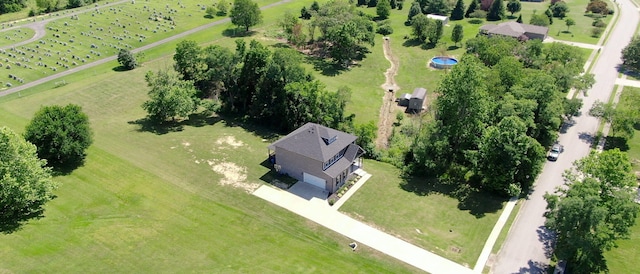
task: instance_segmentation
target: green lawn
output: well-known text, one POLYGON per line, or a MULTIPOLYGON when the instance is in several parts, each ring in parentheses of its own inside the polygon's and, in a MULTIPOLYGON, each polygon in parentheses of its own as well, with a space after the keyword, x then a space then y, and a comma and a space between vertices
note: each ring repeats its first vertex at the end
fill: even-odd
POLYGON ((355 253, 347 246, 349 240, 247 193, 245 189, 271 180, 270 170, 260 164, 266 157, 266 139, 272 136, 258 128, 242 127, 230 120, 213 118, 195 119, 172 132, 155 133, 144 130, 136 121, 145 116, 139 106, 146 97, 146 89, 143 77, 145 70, 167 66, 167 58, 144 64, 143 68, 126 73, 103 69, 94 77, 76 81, 55 90, 2 98, 0 104, 0 123, 20 132, 35 110, 42 104, 80 104, 89 115, 95 134, 95 143, 89 151, 86 164, 69 175, 56 178, 62 185, 55 200, 48 204, 45 218, 28 223, 18 232, 0 237, 0 269, 18 272, 56 271, 61 272, 139 272, 214 271, 227 272, 315 272, 319 271, 352 272, 411 272, 415 270, 367 248, 355 253), (223 184, 226 179, 239 181, 238 187, 223 184))
MULTIPOLYGON (((170 128, 149 128, 139 122, 145 115, 140 106, 146 98, 145 71, 172 66, 170 56, 177 42, 145 52, 145 58, 166 57, 142 64, 141 68, 128 72, 117 72, 112 69, 118 65, 113 62, 63 78, 69 85, 53 89, 53 82, 0 99, 0 126, 7 126, 20 132, 36 110, 42 105, 75 103, 81 105, 90 118, 95 135, 95 144, 89 149, 86 164, 68 175, 55 178, 63 184, 56 192, 57 198, 47 205, 44 218, 27 223, 20 231, 0 237, 0 270, 12 272, 147 272, 297 272, 368 272, 405 273, 417 270, 366 247, 361 247, 354 254, 347 244, 350 240, 249 194, 247 190, 276 178, 262 163, 266 158, 266 146, 275 136, 268 131, 217 117, 193 117, 189 122, 170 128)), ((201 42, 210 41, 224 45, 232 45, 234 38, 220 36, 226 25, 188 37, 201 42)), ((265 28, 287 7, 299 10, 301 3, 297 2, 265 12, 265 28)))
MULTIPOLYGON (((553 18, 553 24, 549 26, 549 35, 555 39, 592 44, 596 44, 600 38, 591 37, 591 32, 593 19, 591 15, 584 13, 586 7, 589 2, 588 0, 566 0, 566 2, 569 7, 570 11, 567 16, 575 20, 576 24, 569 28, 569 32, 567 32, 567 27, 564 21, 559 18, 553 18)), ((544 12, 547 8, 549 4, 548 2, 522 2, 522 9, 521 13, 523 18, 523 23, 528 23, 534 11, 539 14, 544 12)), ((609 24, 613 16, 610 15, 602 19, 605 23, 609 24)), ((613 3, 607 1, 610 8, 613 8, 613 3)), ((513 16, 518 16, 518 13, 513 16)))
POLYGON ((504 199, 481 194, 472 194, 466 200, 461 202, 453 196, 453 187, 432 185, 421 178, 402 179, 397 169, 388 164, 372 161, 365 161, 363 168, 373 176, 343 206, 340 210, 356 218, 372 225, 432 252, 467 266, 473 268, 486 240, 499 216, 502 211, 504 199))
MULTIPOLYGON (((618 248, 615 248, 605 254, 610 273, 633 273, 637 272, 637 266, 634 258, 638 258, 640 255, 640 249, 637 248, 640 246, 640 216, 639 216, 634 227, 632 227, 631 232, 630 239, 617 241, 618 248)), ((628 141, 628 148, 622 147, 628 154, 633 164, 634 171, 640 171, 640 131, 636 130, 633 138, 628 141)), ((640 95, 640 88, 629 87, 625 87, 621 96, 619 107, 623 108, 630 104, 636 104, 639 102, 633 102, 629 100, 629 97, 633 95, 637 96, 640 95)))

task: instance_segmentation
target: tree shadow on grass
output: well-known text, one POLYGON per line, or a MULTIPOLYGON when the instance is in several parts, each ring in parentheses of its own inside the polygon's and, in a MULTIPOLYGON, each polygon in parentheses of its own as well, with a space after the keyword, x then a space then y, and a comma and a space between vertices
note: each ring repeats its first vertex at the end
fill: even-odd
POLYGON ((117 66, 111 69, 115 72, 125 72, 130 70, 125 67, 121 65, 119 66, 117 66))
POLYGON ((42 208, 36 212, 24 213, 20 213, 7 215, 4 211, 0 216, 0 234, 10 234, 20 230, 22 227, 22 225, 28 221, 35 219, 36 220, 44 217, 44 209, 42 208))
POLYGON ((344 72, 344 71, 348 69, 338 65, 325 58, 314 56, 306 56, 306 62, 312 64, 315 70, 326 76, 335 76, 340 74, 344 72))
POLYGON ((403 179, 399 187, 404 190, 420 196, 427 196, 433 194, 441 194, 458 200, 458 209, 466 211, 477 218, 482 218, 488 213, 493 213, 497 212, 503 208, 503 203, 508 199, 473 187, 461 187, 467 183, 456 184, 444 182, 436 178, 429 178, 410 175, 403 175, 403 179))
POLYGON ((173 132, 179 132, 183 130, 185 126, 200 127, 208 125, 212 125, 223 119, 219 116, 211 116, 204 113, 197 113, 189 115, 188 119, 172 121, 165 121, 161 122, 147 117, 132 121, 129 121, 128 124, 139 125, 138 132, 149 132, 158 135, 162 135, 173 132))
POLYGON ((231 28, 223 30, 222 35, 226 37, 232 38, 239 37, 248 37, 252 36, 257 32, 255 31, 249 30, 251 31, 245 31, 244 29, 238 28, 231 28))
POLYGON ((420 46, 424 43, 423 42, 417 39, 407 39, 401 44, 405 47, 413 47, 420 46))
POLYGON ((613 149, 618 148, 619 150, 624 152, 629 150, 629 146, 626 139, 621 137, 613 136, 607 136, 605 141, 604 150, 609 150, 613 149))

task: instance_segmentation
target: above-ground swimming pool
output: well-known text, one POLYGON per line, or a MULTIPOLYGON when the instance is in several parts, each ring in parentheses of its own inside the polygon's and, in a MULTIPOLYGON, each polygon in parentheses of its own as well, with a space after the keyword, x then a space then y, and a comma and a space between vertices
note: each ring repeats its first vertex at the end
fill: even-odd
POLYGON ((450 57, 442 56, 436 56, 431 59, 431 66, 438 69, 449 69, 454 65, 458 64, 458 60, 454 58, 450 57))

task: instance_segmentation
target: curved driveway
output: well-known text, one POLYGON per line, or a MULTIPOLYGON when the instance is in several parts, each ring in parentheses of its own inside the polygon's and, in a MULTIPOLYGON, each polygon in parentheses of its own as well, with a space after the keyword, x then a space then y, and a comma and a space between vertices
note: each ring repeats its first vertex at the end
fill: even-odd
POLYGON ((533 191, 523 205, 510 230, 506 240, 496 259, 492 272, 500 274, 511 273, 546 273, 551 250, 550 245, 553 235, 544 227, 546 203, 542 196, 547 192, 552 193, 556 187, 563 184, 562 174, 564 170, 571 168, 573 162, 588 154, 599 125, 599 120, 586 114, 596 100, 608 102, 618 74, 617 68, 621 63, 621 51, 629 42, 633 36, 640 17, 638 10, 629 0, 618 0, 620 17, 591 72, 595 75, 596 83, 588 92, 588 97, 583 98, 582 115, 574 118, 572 123, 564 126, 559 137, 559 142, 564 146, 564 150, 557 162, 547 162, 537 180, 533 191))

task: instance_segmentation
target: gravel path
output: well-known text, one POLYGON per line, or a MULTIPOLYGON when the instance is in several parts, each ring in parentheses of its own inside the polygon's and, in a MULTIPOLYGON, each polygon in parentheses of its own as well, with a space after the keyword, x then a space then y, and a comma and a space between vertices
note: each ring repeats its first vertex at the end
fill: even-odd
MULTIPOLYGON (((77 67, 30 82, 20 86, 5 90, 0 93, 0 97, 21 91, 64 76, 100 65, 117 59, 117 54, 109 57, 77 67)), ((149 49, 175 40, 180 39, 192 34, 220 24, 230 22, 230 17, 197 27, 173 36, 161 40, 138 48, 131 50, 135 53, 149 49)), ((291 2, 291 0, 284 0, 267 5, 260 8, 262 10, 266 9, 286 3, 291 2)), ((45 24, 50 21, 59 19, 60 17, 50 19, 39 22, 35 22, 33 26, 37 25, 36 23, 45 23, 45 24)), ((115 5, 120 3, 127 2, 127 0, 117 2, 102 6, 103 7, 110 5, 115 5)), ((70 16, 75 14, 73 13, 64 16, 70 16)), ((18 27, 27 27, 29 24, 18 27)), ((42 26, 44 32, 44 24, 42 26)), ((17 44, 9 46, 16 46, 17 44)))

